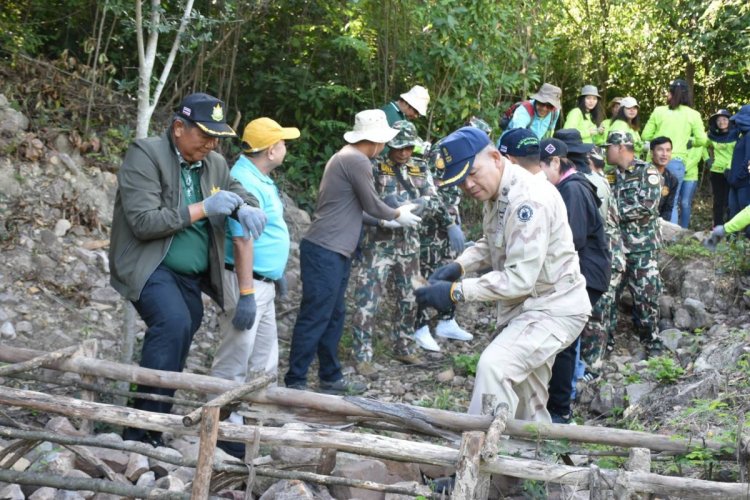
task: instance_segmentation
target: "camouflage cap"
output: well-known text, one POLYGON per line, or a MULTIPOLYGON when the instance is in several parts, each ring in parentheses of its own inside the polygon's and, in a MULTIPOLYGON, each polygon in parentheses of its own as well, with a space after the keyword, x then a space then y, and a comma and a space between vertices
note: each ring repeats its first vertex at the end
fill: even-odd
POLYGON ((421 142, 417 134, 415 126, 410 122, 405 120, 401 120, 393 123, 391 127, 394 129, 398 130, 398 134, 390 141, 388 142, 388 146, 392 149, 401 149, 409 147, 414 147, 421 142))
POLYGON ((630 132, 614 131, 609 133, 607 140, 604 146, 619 145, 634 145, 634 141, 632 136, 630 132))
POLYGON ((488 123, 482 119, 475 116, 473 116, 467 121, 466 125, 474 127, 479 129, 485 132, 488 136, 492 134, 492 129, 488 123))

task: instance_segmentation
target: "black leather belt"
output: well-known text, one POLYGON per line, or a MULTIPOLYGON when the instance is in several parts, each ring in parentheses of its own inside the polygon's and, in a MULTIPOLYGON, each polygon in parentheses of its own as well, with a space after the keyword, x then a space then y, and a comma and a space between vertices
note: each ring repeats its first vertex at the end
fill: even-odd
MULTIPOLYGON (((268 283, 272 283, 275 281, 274 280, 268 277, 259 274, 255 272, 253 272, 253 277, 255 280, 262 281, 268 283)), ((225 269, 232 272, 235 270, 235 266, 233 264, 225 263, 225 269)))

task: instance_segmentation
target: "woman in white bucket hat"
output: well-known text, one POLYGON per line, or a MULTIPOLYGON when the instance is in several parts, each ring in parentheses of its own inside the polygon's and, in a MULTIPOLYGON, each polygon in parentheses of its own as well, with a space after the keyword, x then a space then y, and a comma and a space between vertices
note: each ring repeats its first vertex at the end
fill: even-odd
POLYGON ((325 167, 318 194, 318 199, 311 226, 300 244, 301 279, 303 284, 301 305, 293 333, 288 372, 284 378, 287 388, 307 389, 307 371, 317 353, 319 360, 319 390, 330 394, 360 393, 366 390, 366 385, 343 377, 337 352, 344 325, 345 309, 344 295, 348 284, 352 255, 356 248, 362 227, 363 213, 397 226, 414 227, 422 220, 411 212, 416 206, 411 204, 394 209, 385 204, 375 191, 371 160, 382 151, 386 143, 395 137, 399 131, 390 127, 383 110, 365 110, 356 114, 354 128, 343 135, 347 144, 331 157, 325 167))

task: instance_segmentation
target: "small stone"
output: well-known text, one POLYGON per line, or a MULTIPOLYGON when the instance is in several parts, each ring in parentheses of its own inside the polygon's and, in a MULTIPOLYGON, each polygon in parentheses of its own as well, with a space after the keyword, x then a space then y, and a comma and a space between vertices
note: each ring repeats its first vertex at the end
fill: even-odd
POLYGON ((675 327, 681 329, 686 330, 691 328, 693 321, 689 311, 685 308, 680 307, 675 313, 674 316, 674 323, 675 327))
POLYGON ((677 349, 683 336, 683 334, 681 330, 675 328, 671 328, 660 332, 657 336, 668 349, 673 352, 676 352, 677 349))
POLYGON ((4 500, 24 500, 26 497, 21 489, 20 485, 14 484, 10 484, 0 489, 0 497, 4 500))
POLYGON ((45 426, 45 430, 51 431, 55 434, 60 435, 78 437, 84 436, 87 434, 78 430, 73 425, 66 417, 57 416, 50 419, 45 426))
POLYGON ((447 383, 451 381, 452 381, 455 376, 455 374, 452 368, 443 371, 437 374, 436 379, 441 383, 447 383))
POLYGON ((652 391, 656 386, 656 384, 650 383, 639 383, 637 384, 631 384, 625 387, 625 391, 628 398, 628 403, 631 405, 637 404, 641 399, 652 391))
POLYGON ((59 237, 64 236, 73 225, 66 219, 59 219, 56 223, 54 229, 54 234, 59 237))
MULTIPOLYGON (((54 488, 50 487, 41 487, 28 497, 29 500, 55 500, 56 496, 58 490, 54 488)), ((0 493, 0 498, 4 499, 8 497, 6 497, 0 493)))
POLYGON ((137 486, 153 488, 156 482, 155 474, 151 470, 141 475, 136 483, 137 486))
POLYGON ((131 453, 129 459, 125 472, 125 476, 132 482, 136 482, 139 477, 150 470, 148 457, 137 453, 131 453))
POLYGON ((167 475, 157 480, 155 484, 155 487, 165 489, 169 491, 183 491, 185 487, 184 483, 179 479, 171 475, 167 475))
POLYGON ((0 336, 4 339, 12 340, 16 338, 16 329, 10 321, 5 321, 0 328, 0 336))

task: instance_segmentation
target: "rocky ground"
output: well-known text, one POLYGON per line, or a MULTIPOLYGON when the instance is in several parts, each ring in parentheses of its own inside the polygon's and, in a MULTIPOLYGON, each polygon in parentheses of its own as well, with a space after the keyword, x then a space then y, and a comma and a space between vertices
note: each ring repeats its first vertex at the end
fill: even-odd
MULTIPOLYGON (((3 344, 49 351, 97 338, 102 358, 120 361, 123 335, 123 302, 108 283, 108 234, 116 185, 115 166, 103 169, 101 159, 114 157, 105 144, 82 140, 75 131, 64 128, 41 130, 30 125, 29 119, 0 94, 0 245, 3 249, 0 270, 0 334, 3 344)), ((720 257, 702 255, 692 236, 667 228, 666 239, 684 238, 663 254, 661 265, 666 286, 661 302, 661 335, 669 350, 659 359, 646 362, 630 330, 627 296, 623 301, 616 349, 599 369, 599 379, 580 383, 575 422, 648 430, 666 434, 725 440, 732 445, 739 429, 750 430, 745 414, 750 406, 750 316, 747 305, 744 246, 725 249, 720 257)), ((386 336, 394 317, 384 306, 375 347, 375 362, 381 367, 377 378, 364 380, 370 384, 365 395, 385 401, 400 402, 459 411, 465 411, 473 384, 472 372, 477 356, 495 333, 494 308, 481 304, 459 309, 458 322, 476 336, 470 343, 439 339, 441 353, 421 352, 425 364, 408 368, 392 359, 386 336)), ((297 241, 309 223, 309 216, 286 198, 287 218, 295 241, 287 275, 291 292, 288 300, 277 303, 281 349, 281 373, 285 371, 289 341, 299 299, 299 270, 297 241)), ((190 471, 175 467, 169 468, 128 455, 111 453, 106 462, 119 474, 124 474, 135 483, 178 489, 191 481, 190 471)), ((386 463, 341 455, 341 475, 393 482, 421 480, 419 471, 386 463)), ((698 477, 737 481, 738 466, 703 456, 658 461, 654 468, 662 472, 685 473, 698 477)), ((206 316, 191 350, 187 371, 206 374, 219 340, 215 307, 206 299, 206 316)), ((19 466, 40 472, 60 467, 63 474, 85 476, 72 453, 46 443, 29 452, 19 466)), ((349 498, 353 493, 288 482, 274 486, 263 498, 349 498)), ((0 484, 0 498, 104 498, 108 497, 41 489, 0 484)), ((76 433, 70 422, 48 415, 8 408, 3 417, 67 433, 76 433)), ((0 384, 71 395, 70 388, 5 377, 0 384)), ((196 441, 180 438, 168 444, 186 454, 195 452, 196 441)), ((351 340, 345 337, 340 350, 350 376, 356 377, 348 350, 351 340)), ((606 467, 621 465, 620 458, 592 458, 606 467)), ((284 451, 275 450, 270 456, 283 462, 284 451)), ((144 325, 139 321, 136 326, 142 339, 144 325)), ((198 398, 196 394, 177 394, 186 398, 198 398)), ((358 498, 384 498, 382 494, 358 498)), ((273 483, 260 481, 264 489, 273 483)))

